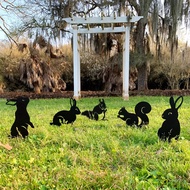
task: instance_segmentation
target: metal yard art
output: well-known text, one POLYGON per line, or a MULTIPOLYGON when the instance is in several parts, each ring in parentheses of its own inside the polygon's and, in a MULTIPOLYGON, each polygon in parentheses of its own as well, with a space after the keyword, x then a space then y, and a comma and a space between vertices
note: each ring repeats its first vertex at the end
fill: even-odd
POLYGON ((180 123, 178 119, 178 110, 181 106, 183 102, 183 96, 180 96, 175 100, 175 102, 173 97, 170 97, 169 101, 171 108, 165 110, 162 115, 162 118, 165 119, 161 127, 158 131, 158 136, 161 140, 171 142, 171 139, 174 138, 175 138, 177 141, 180 135, 180 123), (177 105, 178 103, 178 107, 177 105))
POLYGON ((98 120, 99 118, 99 114, 102 114, 103 112, 103 116, 102 120, 106 119, 105 118, 105 114, 107 110, 106 105, 104 99, 99 99, 99 104, 94 107, 92 111, 90 110, 83 111, 81 114, 88 117, 89 119, 98 120))
POLYGON ((8 99, 7 100, 6 104, 9 105, 18 107, 15 113, 15 120, 11 128, 11 133, 10 137, 13 138, 21 136, 24 138, 28 136, 28 125, 30 125, 33 129, 34 127, 34 126, 32 122, 30 121, 30 117, 27 111, 27 106, 29 102, 29 98, 27 97, 16 97, 18 98, 8 99))
MULTIPOLYGON (((172 139, 178 140, 180 135, 180 123, 178 119, 178 110, 181 106, 183 102, 183 96, 179 96, 175 101, 172 95, 169 100, 170 105, 171 109, 170 107, 163 112, 162 117, 164 121, 161 126, 158 130, 157 134, 160 140, 168 142, 171 142, 172 139)), ((93 120, 99 120, 99 115, 103 114, 102 120, 105 120, 107 109, 106 104, 104 99, 99 99, 99 103, 91 110, 86 110, 81 113, 80 109, 76 106, 77 102, 74 98, 70 98, 70 110, 64 110, 58 111, 53 117, 53 121, 49 124, 60 126, 64 124, 74 123, 77 117, 75 116, 80 114, 89 118, 93 120)), ((30 121, 30 117, 27 111, 27 106, 29 102, 29 97, 16 97, 18 98, 7 99, 6 105, 16 106, 15 119, 14 123, 12 124, 10 137, 13 138, 17 137, 21 137, 26 138, 28 135, 28 125, 30 125, 33 129, 34 127, 33 123, 30 121)), ((135 112, 133 113, 128 112, 126 108, 122 107, 118 112, 117 117, 125 121, 128 126, 132 126, 140 128, 149 124, 149 118, 147 114, 151 112, 152 108, 150 104, 146 101, 142 101, 137 103, 135 107, 135 112)), ((0 147, 1 146, 9 150, 13 147, 0 143, 0 147)))
POLYGON ((56 113, 53 118, 53 122, 49 124, 54 125, 61 126, 62 123, 68 124, 70 123, 72 124, 76 119, 76 115, 81 113, 79 108, 76 105, 76 100, 71 98, 70 100, 70 104, 71 106, 70 110, 63 110, 56 113))
POLYGON ((149 119, 147 115, 151 110, 151 106, 148 102, 142 101, 143 102, 139 102, 135 107, 135 113, 131 113, 126 110, 125 107, 123 107, 119 110, 118 114, 118 118, 119 118, 125 121, 127 125, 131 126, 135 126, 140 128, 145 125, 148 125, 149 123, 149 119), (141 121, 141 123, 139 123, 139 122, 139 117, 141 121))

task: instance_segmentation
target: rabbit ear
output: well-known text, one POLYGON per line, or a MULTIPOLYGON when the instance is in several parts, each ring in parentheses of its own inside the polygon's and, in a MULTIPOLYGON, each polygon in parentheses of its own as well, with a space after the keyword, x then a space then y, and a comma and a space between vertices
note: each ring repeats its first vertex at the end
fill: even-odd
POLYGON ((73 106, 76 106, 76 101, 77 100, 73 99, 73 106))
POLYGON ((71 97, 70 100, 70 105, 72 106, 73 99, 71 97))
POLYGON ((178 109, 181 107, 181 106, 183 102, 183 96, 180 96, 176 99, 175 103, 175 107, 177 103, 181 98, 181 101, 179 105, 177 105, 179 106, 175 108, 178 109))
POLYGON ((175 109, 175 105, 173 95, 172 98, 171 96, 169 101, 172 109, 175 109))

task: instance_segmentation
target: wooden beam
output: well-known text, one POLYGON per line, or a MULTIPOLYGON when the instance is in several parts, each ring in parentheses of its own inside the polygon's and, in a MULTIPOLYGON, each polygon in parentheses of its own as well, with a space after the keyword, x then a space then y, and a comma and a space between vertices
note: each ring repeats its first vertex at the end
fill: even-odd
POLYGON ((133 16, 130 18, 127 16, 120 17, 116 17, 112 16, 114 17, 87 17, 83 18, 79 17, 65 18, 63 18, 63 20, 72 25, 90 24, 101 24, 105 23, 103 24, 110 23, 108 24, 113 23, 121 23, 136 22, 140 20, 140 19, 144 17, 140 16, 133 16))
MULTIPOLYGON (((90 28, 82 28, 78 27, 78 33, 116 33, 125 32, 125 27, 123 26, 121 27, 105 27, 103 30, 102 27, 90 28)), ((73 29, 68 30, 72 33, 73 33, 73 29)))
POLYGON ((80 98, 81 96, 81 85, 80 87, 81 83, 80 70, 80 58, 78 41, 78 33, 77 28, 78 28, 76 24, 74 27, 73 25, 73 67, 74 83, 74 97, 76 100, 80 98))
POLYGON ((122 95, 124 100, 128 100, 129 98, 129 57, 130 47, 129 49, 130 45, 130 25, 128 26, 126 26, 125 31, 123 38, 124 38, 123 41, 123 72, 122 70, 123 78, 123 91, 122 95))

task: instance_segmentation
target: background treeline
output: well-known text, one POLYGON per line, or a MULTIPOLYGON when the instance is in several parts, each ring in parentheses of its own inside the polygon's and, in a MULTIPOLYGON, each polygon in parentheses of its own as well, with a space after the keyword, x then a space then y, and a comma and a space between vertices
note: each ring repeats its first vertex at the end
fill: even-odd
MULTIPOLYGON (((73 88, 72 35, 68 32, 67 24, 61 19, 71 15, 81 17, 88 16, 86 17, 100 16, 101 12, 106 16, 113 16, 114 11, 119 16, 125 16, 130 17, 138 15, 144 17, 137 23, 132 24, 131 28, 130 61, 130 90, 163 89, 189 89, 189 49, 187 39, 182 39, 183 35, 179 29, 182 25, 188 28, 189 22, 189 0, 164 1, 158 0, 144 0, 138 1, 132 0, 124 1, 120 0, 116 1, 81 1, 45 0, 41 1, 33 0, 13 3, 5 0, 0 8, 19 17, 20 21, 10 26, 2 14, 1 19, 4 25, 0 28, 6 35, 9 41, 1 42, 0 60, 1 68, 0 73, 2 90, 19 90, 33 91, 38 93, 43 92, 50 92, 74 89, 73 88), (62 43, 67 40, 66 46, 62 43)), ((79 36, 80 49, 82 90, 104 90, 108 92, 114 91, 120 93, 122 90, 122 66, 123 34, 114 34, 85 34, 79 36)), ((98 27, 92 25, 89 27, 98 27)))

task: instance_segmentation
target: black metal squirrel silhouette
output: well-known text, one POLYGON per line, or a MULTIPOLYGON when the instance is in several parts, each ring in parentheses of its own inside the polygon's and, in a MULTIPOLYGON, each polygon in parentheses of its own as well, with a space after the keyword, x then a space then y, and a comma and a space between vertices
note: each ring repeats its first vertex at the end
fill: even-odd
POLYGON ((99 99, 99 104, 94 107, 92 111, 91 110, 87 110, 82 112, 82 115, 86 116, 90 119, 97 120, 99 119, 99 114, 102 114, 103 112, 103 116, 102 120, 106 119, 105 118, 105 114, 107 110, 106 105, 104 99, 99 99))
POLYGON ((53 118, 53 122, 49 124, 54 125, 61 126, 61 123, 70 124, 68 123, 73 123, 76 119, 76 115, 81 113, 79 108, 76 105, 76 100, 71 98, 70 101, 70 103, 71 107, 69 111, 65 110, 60 111, 55 114, 53 118))
POLYGON ((151 110, 151 106, 148 102, 142 101, 143 102, 139 102, 135 107, 135 113, 130 113, 124 108, 126 107, 122 107, 119 111, 118 114, 118 118, 122 119, 122 120, 126 121, 126 124, 130 126, 136 126, 140 128, 144 125, 148 125, 149 123, 149 119, 147 115, 145 114, 148 114, 151 110), (141 122, 142 123, 138 124, 139 123, 139 119, 138 118, 142 119, 141 120, 141 122))
POLYGON ((19 137, 21 134, 23 138, 27 137, 29 133, 28 132, 28 125, 30 125, 33 129, 34 127, 34 126, 32 122, 30 121, 30 117, 27 111, 27 106, 29 102, 29 98, 27 97, 18 97, 14 99, 7 99, 7 100, 6 104, 9 105, 16 106, 17 108, 16 112, 15 113, 15 120, 11 128, 11 133, 10 137, 12 138, 19 137), (9 103, 11 102, 16 102, 13 104, 9 103))
POLYGON ((86 110, 84 111, 80 114, 88 117, 88 118, 94 120, 92 119, 97 120, 98 120, 98 114, 96 114, 94 115, 93 111, 89 110, 86 110))
POLYGON ((160 129, 159 127, 158 134, 158 136, 161 140, 171 142, 171 139, 174 138, 175 138, 177 141, 180 135, 180 123, 178 119, 178 110, 181 106, 183 102, 183 96, 180 96, 175 100, 175 102, 173 97, 170 97, 169 101, 171 108, 165 110, 162 115, 162 118, 165 119, 165 120, 162 125, 160 129), (180 101, 181 101, 177 107, 176 104, 180 101))

